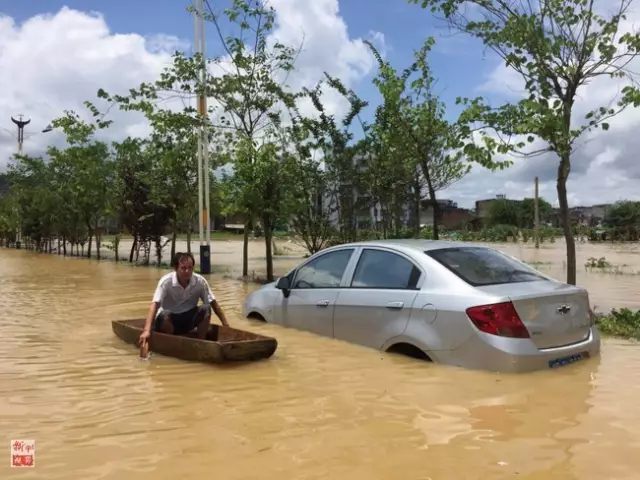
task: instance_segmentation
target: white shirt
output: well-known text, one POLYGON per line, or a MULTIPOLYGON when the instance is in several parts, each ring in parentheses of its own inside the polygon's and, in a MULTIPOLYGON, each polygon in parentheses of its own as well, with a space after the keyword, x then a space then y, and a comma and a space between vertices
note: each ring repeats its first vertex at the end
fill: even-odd
POLYGON ((178 281, 176 272, 174 271, 163 276, 159 281, 153 297, 152 301, 160 304, 161 310, 165 310, 173 313, 182 313, 194 308, 198 305, 198 300, 201 299, 204 303, 209 304, 216 299, 205 278, 197 273, 193 273, 189 283, 186 288, 183 288, 178 281))

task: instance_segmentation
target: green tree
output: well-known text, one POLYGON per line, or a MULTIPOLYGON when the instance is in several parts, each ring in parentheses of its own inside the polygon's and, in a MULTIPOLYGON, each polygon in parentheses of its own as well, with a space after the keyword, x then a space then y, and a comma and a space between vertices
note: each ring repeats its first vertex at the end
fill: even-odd
POLYGON ((410 136, 405 128, 407 119, 403 116, 407 113, 406 82, 406 75, 399 76, 389 63, 384 61, 373 45, 367 42, 370 49, 378 61, 379 69, 378 75, 373 81, 382 96, 382 103, 376 108, 375 121, 366 129, 367 137, 364 148, 367 152, 365 168, 361 172, 363 185, 368 189, 374 205, 380 208, 382 235, 386 239, 391 230, 397 238, 403 225, 404 207, 415 198, 414 219, 414 234, 418 235, 420 228, 419 223, 422 182, 418 175, 416 157, 408 151, 410 136))
POLYGON ((404 177, 413 178, 418 167, 423 179, 404 180, 405 183, 414 183, 415 201, 417 213, 413 216, 419 220, 420 193, 423 183, 427 190, 429 201, 434 212, 433 225, 433 239, 439 239, 440 206, 437 200, 437 192, 451 185, 469 172, 470 166, 463 154, 462 148, 464 141, 470 134, 467 128, 456 123, 452 124, 447 121, 445 105, 433 91, 434 78, 427 60, 434 42, 430 37, 415 54, 414 63, 400 74, 387 62, 385 62, 372 44, 368 44, 379 64, 379 75, 374 81, 383 96, 383 102, 376 117, 376 130, 381 131, 380 136, 392 144, 390 153, 396 169, 404 173, 404 177))
MULTIPOLYGON (((195 213, 198 209, 195 197, 192 193, 198 189, 197 171, 193 165, 193 159, 196 158, 197 142, 195 126, 192 118, 183 112, 174 112, 166 110, 159 110, 146 114, 152 126, 152 131, 146 154, 153 159, 151 175, 152 185, 151 196, 155 204, 164 206, 170 217, 169 227, 171 234, 171 258, 175 253, 176 236, 179 231, 186 231, 189 235, 189 240, 195 213)), ((160 235, 153 239, 156 241, 157 261, 161 263, 160 235)), ((211 181, 212 174, 208 172, 211 181)))
POLYGON ((522 219, 520 206, 520 202, 506 199, 500 199, 495 201, 490 205, 489 212, 489 225, 509 225, 518 227, 522 227, 522 219))
POLYGON ((634 201, 620 201, 611 206, 606 213, 604 221, 605 225, 613 229, 613 237, 626 240, 637 240, 640 236, 640 202, 634 201))
POLYGON ((133 242, 129 256, 129 262, 137 261, 141 248, 145 253, 144 264, 149 262, 148 254, 150 250, 150 242, 156 242, 156 256, 159 264, 162 259, 161 254, 158 250, 161 241, 160 237, 165 233, 175 216, 167 204, 164 192, 159 192, 166 186, 165 179, 157 179, 163 170, 161 161, 159 168, 156 156, 157 151, 150 146, 151 140, 134 139, 129 138, 114 145, 115 151, 115 169, 116 173, 114 187, 117 201, 114 206, 118 216, 119 223, 125 227, 133 237, 133 242))
POLYGON ((619 201, 613 205, 607 210, 604 221, 606 225, 613 227, 640 226, 640 202, 634 201, 619 201))
MULTIPOLYGON (((613 14, 603 17, 594 0, 539 0, 535 1, 491 0, 409 0, 444 15, 455 28, 479 38, 503 60, 506 66, 519 74, 523 81, 527 94, 520 102, 492 109, 480 99, 468 101, 467 119, 488 126, 498 132, 498 139, 484 131, 480 156, 488 157, 493 152, 504 153, 520 151, 537 137, 547 144, 541 150, 523 152, 529 154, 552 152, 558 157, 557 188, 561 221, 567 247, 567 282, 575 285, 576 277, 575 243, 571 227, 567 194, 567 181, 570 175, 572 155, 577 141, 583 134, 596 128, 609 129, 608 120, 629 105, 639 106, 640 96, 630 64, 639 55, 640 35, 624 31, 623 22, 633 0, 618 0, 605 6, 613 14), (599 79, 619 82, 622 86, 618 103, 608 102, 586 114, 583 121, 578 121, 574 114, 576 101, 584 86, 599 79), (528 135, 525 143, 520 135, 528 135)), ((468 145, 467 150, 472 153, 474 147, 468 145)))
POLYGON ((7 190, 0 195, 0 242, 7 246, 11 243, 15 242, 19 226, 19 205, 17 201, 15 193, 9 190, 9 181, 7 176, 5 176, 6 180, 7 190))
MULTIPOLYGON (((489 225, 511 225, 522 229, 526 228, 530 229, 534 227, 535 219, 534 199, 530 198, 526 198, 522 200, 500 199, 495 201, 490 205, 489 214, 489 225)), ((553 212, 553 208, 548 202, 539 197, 539 215, 541 222, 547 221, 553 212)))
MULTIPOLYGON (((9 165, 9 176, 11 191, 14 197, 13 207, 17 206, 18 226, 24 236, 29 237, 36 249, 43 251, 54 234, 57 209, 56 193, 52 186, 51 167, 40 157, 32 157, 25 155, 15 155, 14 162, 9 165)), ((8 216, 15 227, 15 217, 8 216)))
POLYGON ((98 120, 94 123, 90 123, 83 120, 74 112, 66 112, 63 116, 53 121, 52 125, 63 129, 69 145, 66 149, 50 148, 48 152, 54 166, 59 171, 64 171, 64 188, 69 192, 71 204, 86 227, 89 236, 87 252, 87 256, 91 258, 91 241, 95 238, 96 253, 97 259, 101 259, 101 238, 105 222, 111 210, 112 198, 110 194, 110 187, 113 181, 113 163, 108 146, 103 142, 97 141, 92 138, 97 129, 106 127, 111 123, 98 120))
MULTIPOLYGON (((525 198, 520 202, 521 220, 521 228, 534 228, 535 224, 535 199, 531 198, 525 198)), ((553 206, 543 198, 538 198, 538 203, 539 217, 541 224, 543 224, 550 221, 553 213, 553 206)))
POLYGON ((313 254, 328 246, 336 234, 335 229, 330 222, 330 214, 324 201, 327 190, 327 174, 316 161, 308 157, 303 157, 291 164, 294 171, 290 185, 291 209, 291 225, 293 230, 303 241, 309 253, 313 254))
POLYGON ((5 173, 0 173, 0 197, 4 196, 5 195, 9 192, 9 187, 10 189, 8 175, 5 173))
POLYGON ((227 132, 225 146, 241 152, 235 159, 234 173, 246 176, 236 184, 246 189, 237 199, 249 201, 241 209, 249 214, 245 220, 245 237, 243 259, 243 275, 247 275, 248 269, 246 252, 248 229, 253 214, 262 224, 265 238, 266 270, 268 280, 273 280, 272 236, 277 214, 277 203, 282 196, 282 184, 274 180, 270 169, 280 170, 282 158, 278 159, 273 156, 279 149, 278 131, 281 127, 284 113, 294 109, 296 96, 286 89, 286 78, 294 67, 295 50, 279 42, 269 42, 267 38, 274 25, 275 11, 263 0, 234 0, 230 8, 224 11, 224 15, 217 15, 212 11, 205 17, 213 23, 226 57, 214 60, 212 69, 222 74, 210 76, 207 83, 207 93, 215 100, 211 113, 219 117, 219 127, 227 132), (237 30, 226 36, 223 31, 223 25, 227 25, 229 30, 237 30), (266 195, 256 204, 257 192, 266 195), (253 178, 254 183, 246 182, 247 177, 253 178))
POLYGON ((309 135, 307 147, 312 151, 319 152, 323 163, 324 176, 327 182, 327 189, 323 193, 326 212, 330 215, 336 215, 340 240, 344 242, 357 240, 356 195, 361 188, 359 170, 364 159, 362 149, 363 143, 353 144, 354 134, 352 130, 352 124, 367 104, 352 90, 347 88, 340 80, 325 73, 325 80, 320 82, 312 89, 303 89, 305 96, 310 99, 315 111, 313 116, 302 117, 298 115, 298 123, 309 135), (349 102, 349 110, 343 118, 339 119, 328 110, 323 102, 323 91, 325 85, 341 94, 349 102))
POLYGON ((312 133, 306 128, 305 121, 299 116, 293 118, 292 124, 282 130, 281 148, 285 154, 286 163, 283 173, 286 186, 283 190, 283 197, 284 206, 280 214, 281 220, 288 223, 293 232, 302 239, 308 251, 312 254, 324 248, 337 237, 337 233, 331 221, 331 204, 326 201, 329 197, 332 183, 324 164, 314 156, 313 141, 312 133))

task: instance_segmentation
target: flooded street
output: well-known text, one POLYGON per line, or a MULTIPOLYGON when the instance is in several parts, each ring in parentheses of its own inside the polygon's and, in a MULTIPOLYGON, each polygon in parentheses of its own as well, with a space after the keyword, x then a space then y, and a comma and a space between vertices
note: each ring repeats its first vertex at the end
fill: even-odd
MULTIPOLYGON (((229 246, 228 270, 208 278, 232 326, 276 337, 280 345, 272 359, 248 364, 215 366, 191 363, 156 355, 149 361, 139 361, 135 348, 122 342, 111 332, 111 320, 145 316, 156 282, 165 270, 0 249, 0 427, 7 461, 0 462, 0 479, 252 479, 536 479, 637 479, 640 468, 640 412, 640 343, 605 338, 601 356, 556 370, 516 375, 472 371, 421 362, 298 331, 243 319, 240 312, 245 294, 256 287, 234 280, 240 256, 229 246), (13 439, 36 440, 36 468, 18 470, 9 468, 9 442, 13 439)), ((639 246, 578 246, 578 283, 589 288, 591 302, 601 310, 624 306, 639 308, 640 272, 639 246), (586 272, 583 266, 587 257, 604 257, 627 273, 586 272)), ((547 274, 563 280, 564 245, 556 242, 537 251, 527 246, 503 244, 499 248, 528 262, 547 274)), ((278 275, 300 261, 292 257, 276 261, 278 275)))

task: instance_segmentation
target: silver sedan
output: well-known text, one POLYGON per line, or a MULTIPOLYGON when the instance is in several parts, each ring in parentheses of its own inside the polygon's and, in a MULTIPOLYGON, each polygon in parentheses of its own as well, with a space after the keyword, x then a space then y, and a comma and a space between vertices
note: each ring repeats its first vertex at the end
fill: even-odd
POLYGON ((587 290, 553 280, 516 259, 491 248, 463 243, 417 240, 392 240, 354 243, 336 246, 317 253, 276 282, 264 286, 247 297, 243 308, 246 316, 388 351, 392 351, 447 364, 498 371, 526 371, 558 367, 597 355, 600 347, 600 339, 592 318, 587 290))

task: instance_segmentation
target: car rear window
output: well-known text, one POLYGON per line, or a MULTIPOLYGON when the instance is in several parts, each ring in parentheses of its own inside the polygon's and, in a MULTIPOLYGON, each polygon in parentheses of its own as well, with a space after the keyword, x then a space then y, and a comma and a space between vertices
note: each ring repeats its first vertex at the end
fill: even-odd
POLYGON ((477 286, 534 281, 545 279, 540 274, 523 263, 492 249, 477 247, 462 247, 431 250, 424 252, 429 256, 443 265, 469 284, 477 286))

